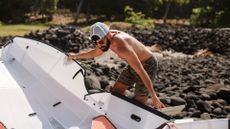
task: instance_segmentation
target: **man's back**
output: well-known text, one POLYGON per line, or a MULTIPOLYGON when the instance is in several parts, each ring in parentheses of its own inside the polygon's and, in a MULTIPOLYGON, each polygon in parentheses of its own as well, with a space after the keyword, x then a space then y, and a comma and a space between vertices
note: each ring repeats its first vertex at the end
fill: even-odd
MULTIPOLYGON (((143 44, 136 39, 130 35, 124 32, 115 30, 111 30, 111 33, 117 34, 112 38, 117 38, 122 40, 126 42, 124 43, 128 46, 126 47, 131 47, 134 51, 138 57, 141 62, 143 62, 150 58, 152 55, 151 51, 144 46, 143 44)), ((115 53, 119 55, 121 53, 118 53, 116 49, 114 49, 116 50, 112 49, 115 53)), ((121 45, 117 43, 112 41, 114 46, 119 45, 121 45)))

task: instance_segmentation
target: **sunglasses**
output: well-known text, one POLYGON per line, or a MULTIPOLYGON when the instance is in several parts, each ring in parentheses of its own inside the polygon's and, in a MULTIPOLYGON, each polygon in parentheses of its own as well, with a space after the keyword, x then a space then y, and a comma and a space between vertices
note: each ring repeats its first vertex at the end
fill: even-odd
POLYGON ((103 40, 104 38, 99 39, 101 38, 95 35, 93 36, 91 37, 93 38, 91 38, 94 43, 97 44, 103 44, 103 40))

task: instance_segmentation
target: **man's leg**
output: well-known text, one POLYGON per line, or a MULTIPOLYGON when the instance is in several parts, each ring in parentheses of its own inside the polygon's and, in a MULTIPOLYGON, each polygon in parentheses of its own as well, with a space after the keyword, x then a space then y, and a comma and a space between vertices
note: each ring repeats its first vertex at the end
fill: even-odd
POLYGON ((112 91, 118 92, 119 93, 123 95, 126 95, 124 94, 125 92, 128 88, 128 87, 133 85, 134 83, 134 81, 132 77, 133 76, 131 72, 130 74, 130 66, 127 66, 122 72, 116 81, 113 87, 112 86, 112 91))
MULTIPOLYGON (((139 78, 138 77, 137 82, 135 88, 135 96, 134 98, 139 101, 145 104, 147 104, 149 92, 143 83, 143 81, 139 78)), ((149 76, 152 82, 153 82, 157 73, 157 68, 158 66, 157 61, 154 56, 150 58, 144 63, 143 64, 144 69, 145 69, 149 76)))
POLYGON ((118 92, 119 93, 123 95, 124 95, 125 90, 127 90, 128 86, 127 85, 122 83, 118 81, 117 80, 112 88, 112 91, 118 92))

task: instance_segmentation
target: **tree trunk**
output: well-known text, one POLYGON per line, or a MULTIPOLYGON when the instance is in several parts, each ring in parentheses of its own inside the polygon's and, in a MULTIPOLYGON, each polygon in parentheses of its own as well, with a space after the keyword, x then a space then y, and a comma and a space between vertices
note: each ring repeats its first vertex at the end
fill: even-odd
POLYGON ((90 15, 90 4, 88 4, 87 7, 86 20, 87 23, 89 23, 90 15))
POLYGON ((164 25, 167 21, 167 18, 168 14, 172 1, 173 0, 168 0, 165 12, 163 18, 164 25))
POLYGON ((85 0, 80 0, 79 4, 76 3, 77 8, 75 17, 74 18, 74 22, 76 25, 80 14, 81 6, 82 8, 83 2, 85 0))

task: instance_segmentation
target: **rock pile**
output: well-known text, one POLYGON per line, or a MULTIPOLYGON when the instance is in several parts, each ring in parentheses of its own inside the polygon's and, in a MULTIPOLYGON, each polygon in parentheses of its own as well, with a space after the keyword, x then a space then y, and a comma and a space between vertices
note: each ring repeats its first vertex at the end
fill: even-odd
POLYGON ((52 45, 57 47, 65 52, 70 52, 68 51, 75 52, 79 52, 79 50, 86 49, 94 46, 94 44, 90 41, 89 37, 79 30, 74 27, 68 26, 51 26, 48 30, 44 31, 40 31, 32 32, 26 35, 25 36, 25 37, 38 40, 45 43, 52 45))
MULTIPOLYGON (((226 29, 194 28, 186 26, 171 26, 167 25, 165 26, 158 26, 155 28, 144 28, 130 27, 129 29, 123 30, 134 36, 146 45, 149 46, 156 44, 162 47, 163 50, 170 49, 178 52, 182 52, 188 54, 193 54, 198 51, 202 49, 207 49, 212 52, 224 55, 230 55, 230 29, 226 29)), ((87 48, 94 47, 94 44, 89 40, 88 36, 74 27, 70 26, 52 26, 47 30, 43 32, 39 31, 32 32, 24 36, 26 37, 39 40, 40 41, 57 46, 61 49, 65 51, 72 51, 77 52, 80 50, 87 48)), ((10 38, 8 37, 0 37, 0 43, 10 38)))
POLYGON ((195 57, 191 58, 171 59, 167 59, 159 61, 159 69, 158 76, 155 82, 155 88, 158 92, 164 103, 171 106, 175 106, 183 104, 186 104, 186 109, 181 113, 173 117, 179 118, 188 117, 196 117, 205 119, 212 118, 223 118, 230 117, 229 107, 230 107, 230 61, 227 56, 223 56, 219 57, 215 56, 216 57, 195 57))
POLYGON ((139 29, 135 27, 131 27, 131 28, 127 30, 127 32, 133 34, 137 39, 141 41, 146 45, 150 46, 154 44, 158 44, 159 45, 164 49, 172 49, 178 52, 182 52, 188 54, 192 54, 197 51, 201 49, 208 49, 213 52, 216 53, 228 55, 230 52, 230 29, 223 29, 195 28, 184 26, 162 26, 160 27, 139 29))

